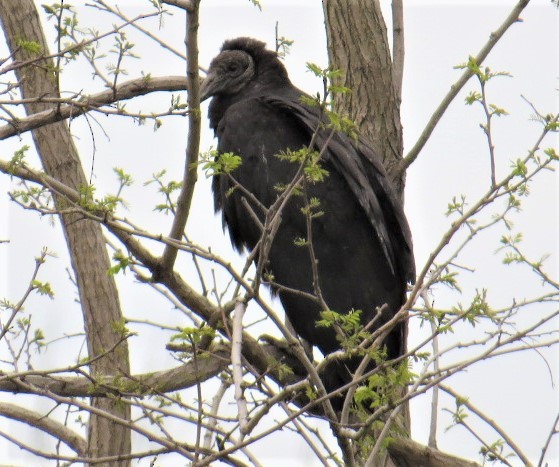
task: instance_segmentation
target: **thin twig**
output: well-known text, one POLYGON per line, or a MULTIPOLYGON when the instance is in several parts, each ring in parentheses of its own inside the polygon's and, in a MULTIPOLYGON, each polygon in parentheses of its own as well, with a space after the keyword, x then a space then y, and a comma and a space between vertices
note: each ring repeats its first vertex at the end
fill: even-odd
POLYGON ((547 451, 549 447, 554 436, 559 433, 559 412, 558 412, 548 436, 548 437, 542 449, 542 452, 538 462, 538 467, 542 467, 546 456, 547 451))
POLYGON ((238 412, 238 417, 241 435, 241 440, 247 434, 248 416, 247 402, 244 396, 243 381, 242 350, 242 333, 243 327, 242 322, 244 314, 247 305, 241 301, 237 301, 235 305, 233 324, 231 354, 232 370, 235 396, 238 412))
POLYGON ((530 467, 533 465, 528 458, 519 447, 496 422, 487 416, 473 405, 469 400, 469 399, 462 396, 449 387, 444 385, 440 385, 441 389, 453 397, 454 399, 458 400, 473 413, 483 420, 488 425, 499 434, 499 435, 515 453, 526 467, 530 467))
POLYGON ((214 437, 215 429, 217 426, 218 418, 217 418, 219 407, 224 396, 231 383, 230 381, 222 378, 221 383, 216 393, 212 399, 211 407, 210 412, 208 416, 207 426, 206 431, 204 435, 203 447, 208 450, 211 449, 212 441, 214 437))
MULTIPOLYGON (((433 360, 433 369, 437 374, 440 370, 440 360, 439 345, 437 327, 434 322, 435 316, 427 291, 427 289, 420 294, 423 300, 426 308, 430 316, 430 321, 432 335, 433 360)), ((428 446, 435 449, 437 448, 437 436, 439 387, 434 385, 432 394, 431 407, 430 428, 428 442, 428 446)))

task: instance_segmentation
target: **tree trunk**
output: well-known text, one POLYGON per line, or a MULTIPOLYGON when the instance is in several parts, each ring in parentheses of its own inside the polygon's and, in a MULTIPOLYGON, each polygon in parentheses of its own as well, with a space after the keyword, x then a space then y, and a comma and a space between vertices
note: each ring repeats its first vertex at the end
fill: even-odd
POLYGON ((384 164, 399 193, 403 193, 404 179, 394 178, 403 155, 403 144, 402 127, 400 119, 400 84, 394 81, 392 59, 388 42, 387 31, 378 0, 323 0, 330 67, 344 72, 337 84, 350 88, 352 93, 334 95, 334 103, 336 111, 348 115, 356 124, 363 136, 370 141, 383 160, 384 164))
MULTIPOLYGON (((122 317, 116 285, 113 278, 107 274, 110 264, 101 227, 95 222, 83 219, 79 214, 65 214, 60 217, 79 291, 79 295, 84 319, 89 357, 102 354, 116 346, 115 350, 90 365, 91 375, 129 375, 129 359, 126 341, 119 343, 122 337, 113 330, 113 323, 121 323, 122 317)), ((33 139, 46 173, 78 191, 88 184, 67 124, 59 121, 33 131, 33 139)), ((30 41, 40 44, 42 50, 41 55, 49 55, 47 45, 33 0, 2 0, 0 17, 10 50, 18 62, 37 58, 19 46, 20 40, 30 41)), ((88 435, 88 455, 93 457, 129 454, 131 447, 129 429, 100 416, 90 415, 88 435)), ((53 60, 42 59, 16 70, 16 75, 24 98, 47 96, 59 98, 53 60)), ((130 410, 128 405, 109 398, 92 399, 92 405, 126 421, 130 420, 130 410)), ((56 108, 55 105, 37 102, 24 105, 28 114, 56 108)), ((128 466, 130 461, 110 462, 111 466, 128 466)), ((58 208, 63 208, 63 200, 55 200, 58 208)))
MULTIPOLYGON (((400 119, 401 85, 398 78, 394 76, 393 62, 388 42, 387 31, 378 0, 323 0, 330 67, 342 71, 343 75, 336 84, 350 88, 352 92, 334 95, 334 107, 337 112, 348 115, 355 123, 361 134, 370 141, 382 159, 396 189, 403 199, 405 180, 403 173, 400 177, 398 167, 403 155, 403 142, 402 127, 400 119)), ((399 433, 410 433, 410 424, 409 407, 406 402, 395 422, 399 433)), ((377 467, 388 467, 396 465, 383 450, 374 463, 377 467)), ((403 59, 403 47, 399 49, 399 59, 403 59)))

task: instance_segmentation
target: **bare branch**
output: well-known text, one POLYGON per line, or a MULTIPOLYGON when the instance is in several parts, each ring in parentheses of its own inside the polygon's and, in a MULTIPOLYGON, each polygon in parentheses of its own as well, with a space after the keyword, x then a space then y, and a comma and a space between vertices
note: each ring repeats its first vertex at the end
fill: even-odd
MULTIPOLYGON (((66 372, 70 369, 61 369, 30 372, 25 372, 25 381, 35 388, 41 388, 58 395, 66 397, 106 397, 116 394, 121 394, 142 396, 155 390, 159 393, 171 392, 191 387, 200 381, 204 381, 218 374, 229 365, 229 346, 220 345, 212 348, 208 354, 208 358, 198 359, 197 365, 193 362, 186 363, 172 369, 126 377, 121 375, 104 375, 98 382, 90 377, 57 376, 58 373, 66 372)), ((22 373, 5 374, 0 372, 0 391, 19 393, 27 391, 18 384, 17 379, 22 377, 22 373)))
POLYGON ((47 433, 59 440, 63 442, 81 456, 85 455, 87 451, 87 443, 82 437, 66 426, 48 417, 31 410, 10 403, 0 402, 0 415, 8 418, 22 422, 47 433))
MULTIPOLYGON (((101 106, 159 91, 179 91, 188 89, 186 77, 175 76, 158 78, 144 77, 124 82, 111 89, 89 96, 79 97, 75 100, 70 100, 68 104, 55 108, 35 113, 25 118, 14 120, 0 128, 0 140, 24 133, 54 122, 76 117, 101 106)), ((36 97, 33 102, 46 102, 49 100, 36 97)))
POLYGON ((209 419, 207 423, 207 428, 204 437, 203 448, 210 450, 214 436, 215 429, 217 425, 217 418, 219 407, 224 396, 231 383, 223 379, 218 390, 212 399, 211 406, 211 410, 209 415, 209 419))

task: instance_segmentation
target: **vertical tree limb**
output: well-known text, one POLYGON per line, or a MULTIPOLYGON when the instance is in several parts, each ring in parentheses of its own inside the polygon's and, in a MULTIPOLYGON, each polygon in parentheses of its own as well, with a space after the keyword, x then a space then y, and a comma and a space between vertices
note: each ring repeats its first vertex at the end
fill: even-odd
MULTIPOLYGON (((182 238, 187 221, 195 185, 197 180, 197 165, 200 141, 201 124, 198 55, 198 29, 199 23, 198 18, 199 0, 192 0, 191 8, 187 13, 187 35, 185 39, 187 54, 188 101, 189 114, 188 121, 189 125, 185 166, 181 190, 177 202, 177 209, 169 237, 178 240, 182 238)), ((165 275, 172 270, 178 251, 175 247, 168 245, 165 249, 161 262, 160 272, 165 275)))
MULTIPOLYGON (((113 324, 123 321, 115 279, 107 274, 110 264, 101 227, 93 221, 84 219, 80 214, 65 214, 60 217, 78 287, 87 338, 88 354, 95 356, 116 345, 122 337, 113 330, 113 324)), ((88 184, 69 130, 65 122, 58 122, 34 130, 32 136, 46 173, 78 191, 88 184)), ((19 62, 31 58, 31 54, 18 45, 19 40, 31 41, 40 44, 43 55, 48 55, 48 47, 34 2, 30 0, 2 0, 0 19, 11 52, 19 62)), ((128 454, 131 447, 129 430, 123 426, 92 414, 90 418, 88 436, 88 454, 92 457, 128 454)), ((58 97, 53 60, 49 59, 20 68, 15 71, 24 98, 43 96, 58 97)), ((94 362, 90 368, 91 374, 129 374, 129 360, 127 343, 123 341, 115 351, 94 362)), ((93 399, 92 406, 126 420, 130 419, 130 406, 111 399, 93 399)), ((26 113, 31 114, 54 108, 55 105, 35 102, 25 104, 26 113)), ((110 466, 129 466, 129 461, 121 461, 110 466)))

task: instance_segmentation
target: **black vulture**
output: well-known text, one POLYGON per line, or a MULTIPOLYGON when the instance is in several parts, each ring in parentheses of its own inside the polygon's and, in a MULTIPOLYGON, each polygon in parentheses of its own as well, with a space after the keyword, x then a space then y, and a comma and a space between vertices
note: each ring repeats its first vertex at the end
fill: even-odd
MULTIPOLYGON (((401 202, 391 185, 379 157, 365 141, 328 128, 323 109, 301 99, 307 95, 292 84, 285 68, 275 52, 266 49, 264 42, 243 37, 225 41, 219 54, 212 60, 208 73, 201 86, 201 100, 212 97, 209 107, 210 124, 218 139, 217 154, 233 153, 241 157, 243 163, 229 175, 217 174, 212 181, 215 209, 222 212, 224 226, 228 228, 233 245, 239 250, 255 248, 260 238, 264 214, 258 204, 269 208, 281 193, 280 187, 288 185, 296 174, 299 165, 277 156, 289 150, 296 151, 309 146, 312 138, 315 149, 322 151, 321 165, 329 173, 323 182, 306 183, 307 199, 318 198, 323 214, 312 219, 312 243, 321 293, 330 310, 345 314, 360 309, 362 325, 377 317, 371 329, 377 329, 394 315, 404 302, 407 283, 414 281, 415 273, 411 236, 401 202), (244 189, 232 189, 238 182, 244 189), (377 310, 383 307, 379 318, 377 310)), ((296 240, 306 239, 308 234, 307 217, 303 214, 304 200, 302 195, 293 195, 281 213, 281 221, 266 258, 265 270, 271 275, 272 290, 278 294, 287 315, 297 334, 326 354, 340 349, 340 342, 333 327, 316 327, 322 308, 307 295, 315 293, 310 250, 296 240), (307 293, 298 295, 293 290, 307 293)), ((322 377, 327 390, 331 391, 348 382, 358 362, 345 363, 343 371, 338 364, 327 367, 322 377)), ((383 341, 389 359, 402 355, 405 346, 406 324, 400 321, 383 341)))

